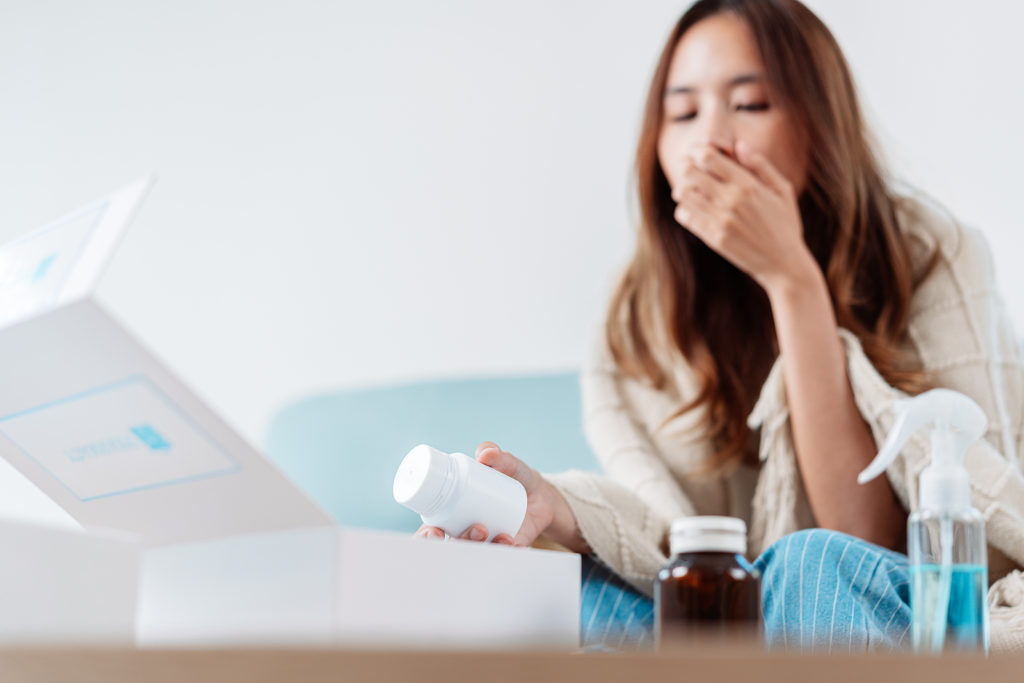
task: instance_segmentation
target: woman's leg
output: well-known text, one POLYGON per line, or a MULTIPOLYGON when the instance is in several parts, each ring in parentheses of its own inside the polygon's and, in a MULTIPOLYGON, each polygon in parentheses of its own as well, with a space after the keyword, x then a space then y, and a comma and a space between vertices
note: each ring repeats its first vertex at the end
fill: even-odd
MULTIPOLYGON (((754 563, 762 575, 762 604, 765 621, 765 640, 770 646, 822 651, 845 652, 908 647, 910 620, 907 557, 838 532, 813 528, 788 535, 766 550, 754 563)), ((582 556, 581 642, 584 649, 611 650, 654 647, 653 602, 623 581, 593 556, 582 556)))
POLYGON ((650 649, 654 647, 653 630, 653 602, 617 576, 594 556, 583 555, 582 560, 581 612, 581 645, 586 650, 601 650, 650 649))
POLYGON ((838 532, 820 529, 810 529, 788 535, 767 549, 754 563, 762 575, 762 603, 765 622, 765 635, 768 646, 831 652, 854 652, 877 649, 901 649, 909 646, 910 615, 907 558, 903 555, 838 532))

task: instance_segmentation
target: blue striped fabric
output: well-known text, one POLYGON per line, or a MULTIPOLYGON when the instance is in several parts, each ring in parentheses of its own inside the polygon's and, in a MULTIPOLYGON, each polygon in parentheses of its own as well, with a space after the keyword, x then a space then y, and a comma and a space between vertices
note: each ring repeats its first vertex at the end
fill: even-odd
POLYGON ((623 581, 595 556, 587 555, 582 557, 581 616, 581 643, 585 650, 614 651, 622 649, 649 649, 654 647, 653 630, 653 602, 623 581))
MULTIPOLYGON (((767 646, 818 652, 859 652, 908 648, 910 619, 907 557, 839 532, 811 528, 786 536, 765 551, 753 564, 762 574, 762 603, 767 646)), ((581 644, 585 650, 651 649, 654 645, 654 623, 653 602, 620 579, 594 556, 583 557, 581 604, 581 644)))

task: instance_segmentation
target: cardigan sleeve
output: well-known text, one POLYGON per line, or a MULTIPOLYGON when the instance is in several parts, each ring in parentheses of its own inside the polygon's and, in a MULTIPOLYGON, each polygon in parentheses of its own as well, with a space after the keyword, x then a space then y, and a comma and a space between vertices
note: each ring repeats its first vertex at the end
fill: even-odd
POLYGON ((583 414, 583 428, 586 439, 605 472, 614 480, 649 504, 653 511, 669 522, 676 517, 693 515, 696 511, 670 470, 662 450, 651 432, 651 423, 659 417, 653 413, 670 414, 677 405, 666 395, 623 375, 611 355, 602 330, 597 334, 580 377, 583 414))
POLYGON ((653 583, 659 568, 667 562, 669 522, 652 508, 647 502, 619 483, 605 476, 586 472, 571 471, 562 473, 544 475, 565 498, 576 519, 581 534, 597 557, 618 575, 648 597, 653 597, 653 583))

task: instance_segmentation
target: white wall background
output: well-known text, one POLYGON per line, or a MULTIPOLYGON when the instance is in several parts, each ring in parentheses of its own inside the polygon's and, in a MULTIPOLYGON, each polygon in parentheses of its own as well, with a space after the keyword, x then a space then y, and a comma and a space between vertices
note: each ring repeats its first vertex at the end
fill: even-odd
MULTIPOLYGON (((629 169, 644 92, 661 43, 687 1, 520 0, 515 3, 461 0, 362 2, 218 0, 134 1, 0 0, 0 240, 10 239, 153 169, 160 178, 102 284, 101 294, 127 324, 252 441, 259 442, 273 412, 290 400, 315 392, 418 378, 575 368, 633 240, 627 197, 629 169)), ((993 245, 1005 296, 1016 321, 1024 321, 1020 194, 1024 92, 1020 87, 1022 5, 1001 0, 930 0, 814 0, 808 3, 833 29, 853 67, 870 118, 900 176, 934 194, 964 219, 984 229, 993 245)), ((24 510, 24 499, 0 492, 3 510, 24 510)))

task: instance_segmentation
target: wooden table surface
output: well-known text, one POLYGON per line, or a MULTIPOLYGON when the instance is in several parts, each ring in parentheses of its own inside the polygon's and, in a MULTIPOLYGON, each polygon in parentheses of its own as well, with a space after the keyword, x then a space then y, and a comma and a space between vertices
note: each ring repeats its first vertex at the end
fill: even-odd
POLYGON ((191 683, 198 681, 253 683, 271 682, 278 683, 359 681, 404 683, 457 682, 503 683, 507 681, 611 682, 680 681, 787 683, 806 680, 833 683, 879 683, 886 680, 904 683, 995 683, 1001 681, 1024 683, 1024 656, 922 658, 907 655, 843 656, 816 656, 740 651, 682 651, 655 653, 437 652, 326 649, 130 650, 59 648, 0 649, 0 682, 158 682, 191 683))

